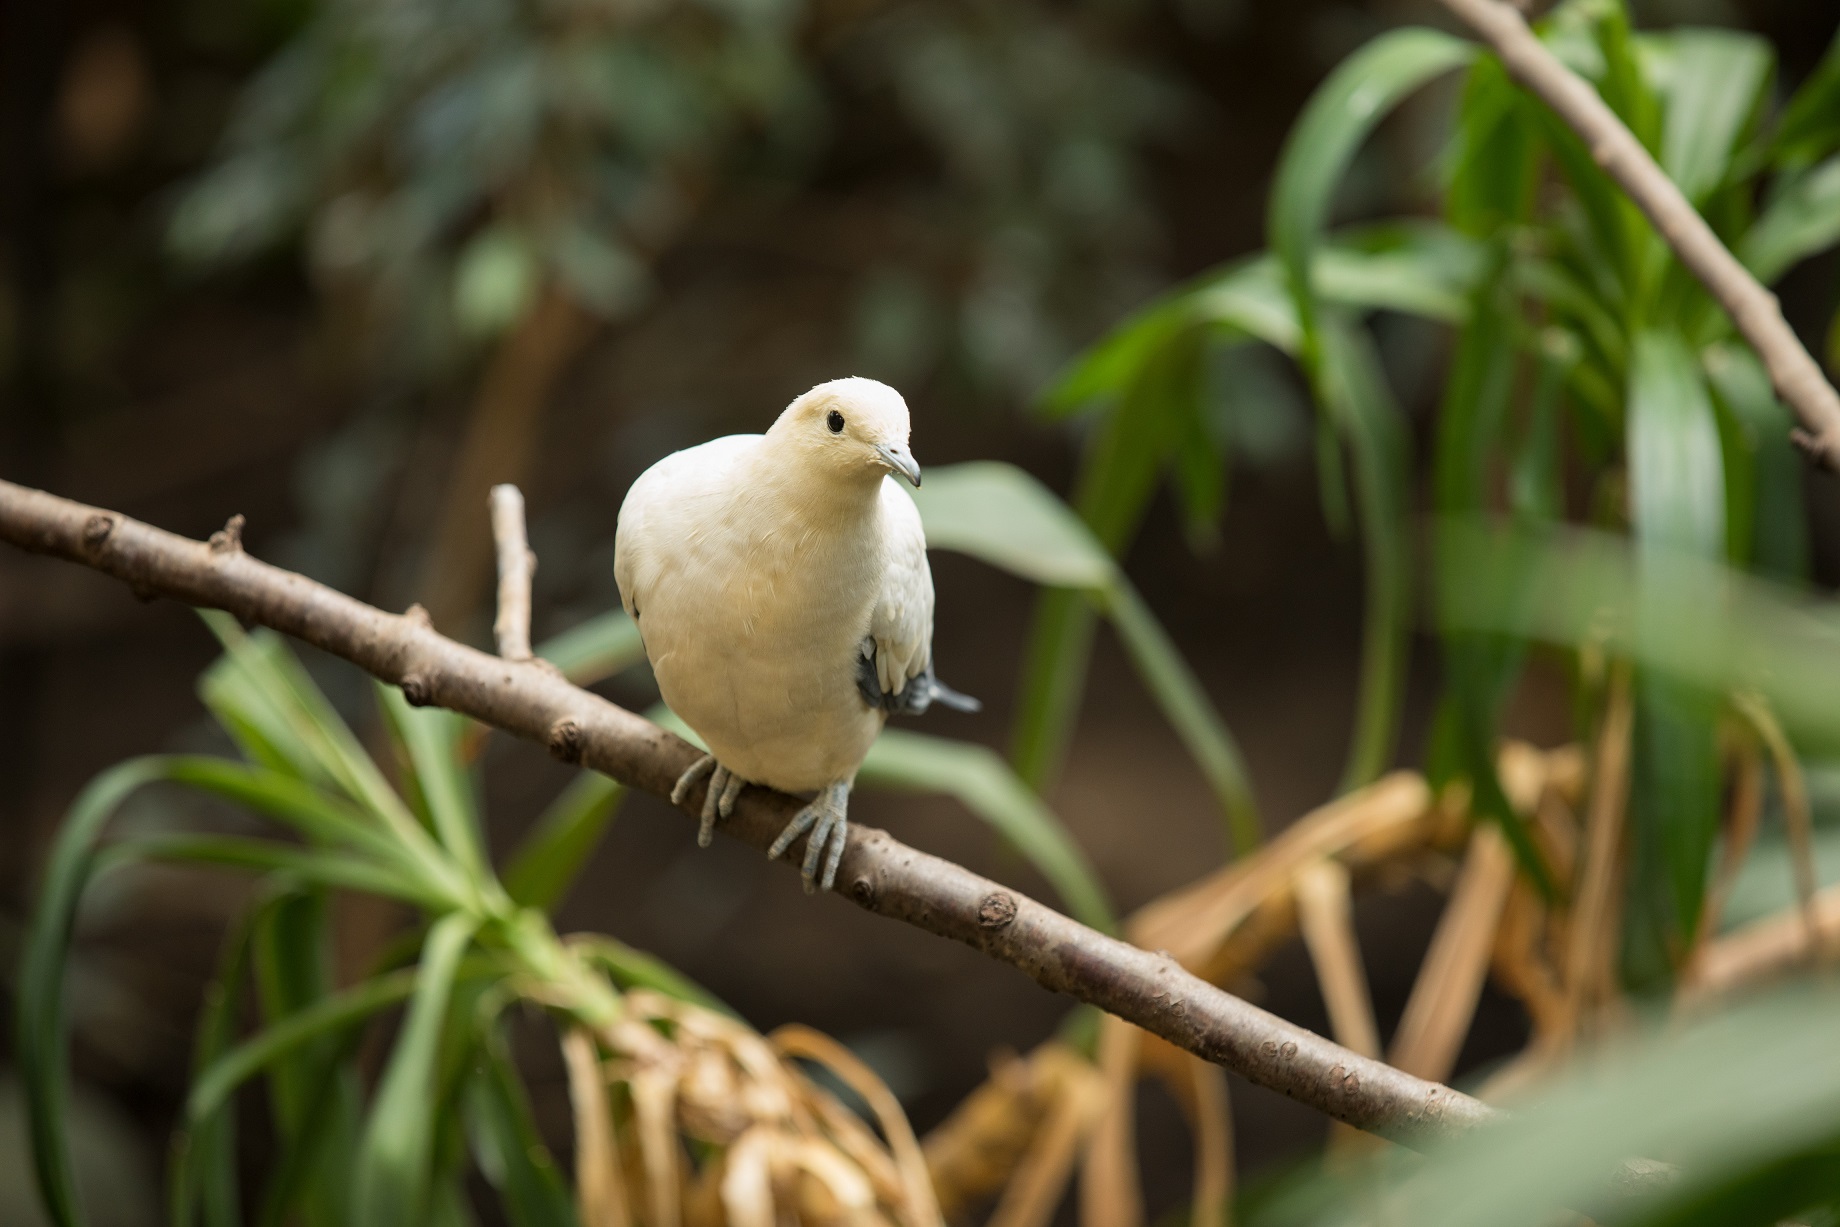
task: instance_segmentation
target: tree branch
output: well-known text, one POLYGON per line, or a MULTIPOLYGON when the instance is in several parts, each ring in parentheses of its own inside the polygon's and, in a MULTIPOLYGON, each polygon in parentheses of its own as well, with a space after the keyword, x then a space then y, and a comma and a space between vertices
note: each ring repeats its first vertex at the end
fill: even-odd
MULTIPOLYGON (((0 480, 0 541, 88 566, 122 580, 142 597, 166 596, 197 606, 218 608, 321 648, 400 688, 412 704, 442 706, 549 748, 558 758, 600 771, 626 784, 663 797, 699 753, 683 740, 534 663, 503 660, 440 636, 423 617, 393 615, 246 555, 233 532, 201 544, 119 515, 0 480)), ((1192 976, 1172 958, 1108 937, 951 862, 909 848, 882 831, 852 823, 840 872, 840 893, 864 909, 967 944, 1024 972, 1045 987, 1100 1007, 1207 1060, 1355 1126, 1413 1145, 1468 1129, 1495 1117, 1495 1110, 1473 1098, 1350 1051, 1192 976)), ((764 852, 802 803, 784 794, 749 788, 721 831, 764 852)), ((689 816, 700 813, 700 788, 682 806, 689 816)), ((801 862, 796 845, 786 864, 801 862)))
POLYGON ((1595 161, 1643 211, 1683 263, 1708 289, 1764 363, 1779 398, 1793 409, 1801 425, 1791 434, 1794 442, 1823 467, 1840 473, 1840 396, 1784 319, 1777 299, 1731 253, 1639 141, 1619 119, 1591 85, 1565 67, 1534 34, 1519 11, 1500 0, 1443 0, 1444 5, 1492 47, 1511 76, 1559 115, 1582 138, 1595 161))

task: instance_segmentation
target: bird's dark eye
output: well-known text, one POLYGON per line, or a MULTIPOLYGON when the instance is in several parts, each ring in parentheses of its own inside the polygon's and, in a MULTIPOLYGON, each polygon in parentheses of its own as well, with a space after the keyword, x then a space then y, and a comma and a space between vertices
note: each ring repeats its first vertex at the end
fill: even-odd
POLYGON ((826 421, 829 431, 834 434, 841 434, 845 426, 845 420, 842 414, 835 410, 828 412, 826 421))

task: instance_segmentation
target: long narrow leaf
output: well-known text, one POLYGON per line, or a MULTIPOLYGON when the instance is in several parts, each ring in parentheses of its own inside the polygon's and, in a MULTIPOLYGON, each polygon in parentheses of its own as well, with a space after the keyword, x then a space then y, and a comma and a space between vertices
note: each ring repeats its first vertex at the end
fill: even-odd
POLYGON ((1279 257, 1298 307, 1306 366, 1314 365, 1316 317, 1315 295, 1309 279, 1315 251, 1331 213, 1335 194, 1357 149, 1379 121, 1403 99, 1437 77, 1471 60, 1475 47, 1430 29, 1406 28, 1387 32, 1341 63, 1317 91, 1287 138, 1269 205, 1268 226, 1272 249, 1279 257))
MULTIPOLYGON (((1627 906, 1626 970, 1635 983, 1662 984, 1683 959, 1697 923, 1720 812, 1721 783, 1716 732, 1717 701, 1669 678, 1644 675, 1638 681, 1631 805, 1633 835, 1631 896, 1627 906)), ((1721 558, 1726 548, 1723 466, 1713 408, 1695 359, 1683 340, 1662 332, 1638 336, 1631 379, 1629 443, 1634 528, 1640 546, 1721 558)))
POLYGON ((1376 779, 1390 764, 1394 752, 1408 641, 1409 563, 1405 533, 1408 459, 1400 414, 1388 392, 1375 355, 1365 335, 1335 320, 1325 321, 1322 396, 1341 420, 1354 462, 1355 488, 1360 507, 1366 570, 1362 675, 1355 725, 1343 781, 1346 790, 1376 779))
POLYGON ((461 742, 468 723, 464 717, 443 709, 410 707, 399 688, 379 683, 375 688, 381 708, 403 746, 414 789, 427 808, 430 821, 442 845, 478 884, 489 880, 474 786, 461 756, 461 742))
POLYGON ((551 911, 562 901, 600 839, 625 793, 622 785, 593 771, 582 771, 538 818, 534 827, 507 864, 501 877, 506 891, 513 903, 551 911))
POLYGON ((43 1204, 56 1227, 75 1227, 82 1222, 72 1171, 65 1129, 67 1109, 66 1022, 64 983, 76 910, 95 865, 95 846, 103 828, 129 794, 161 776, 166 760, 148 758, 127 761, 97 776, 76 799, 60 827, 38 894, 19 975, 16 1043, 29 1117, 35 1174, 43 1204))
POLYGON ((275 734, 275 746, 304 771, 315 770, 336 781, 349 797, 393 823, 412 825, 412 818, 355 736, 279 636, 267 630, 246 634, 229 614, 201 610, 201 616, 226 649, 225 667, 243 672, 252 684, 238 693, 255 696, 270 709, 281 731, 275 734))
POLYGON ((574 1204, 553 1158, 536 1127, 524 1087, 496 1027, 480 1046, 479 1058, 466 1089, 466 1116, 474 1153, 487 1180, 499 1191, 514 1227, 573 1227, 578 1222, 574 1204))
POLYGON ((1246 856, 1263 840, 1255 798, 1240 749, 1213 704, 1167 634, 1133 587, 1120 575, 1101 598, 1138 670, 1194 759, 1200 765, 1226 816, 1232 854, 1246 856))
POLYGON ((413 996, 366 1125, 353 1185, 353 1219, 357 1227, 396 1227, 421 1220, 428 1211, 435 1121, 430 1120, 429 1107, 434 1099, 442 1025, 460 962, 477 924, 472 917, 455 912, 436 922, 426 942, 413 996))

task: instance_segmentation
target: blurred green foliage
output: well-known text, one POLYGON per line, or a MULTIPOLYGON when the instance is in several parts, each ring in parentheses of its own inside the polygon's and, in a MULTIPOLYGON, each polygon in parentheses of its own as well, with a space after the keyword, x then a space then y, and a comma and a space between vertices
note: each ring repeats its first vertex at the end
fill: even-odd
MULTIPOLYGON (((1111 548, 1123 548, 1164 472, 1193 518, 1218 514, 1218 494, 1190 470, 1214 474, 1229 457, 1205 419, 1202 355, 1214 349, 1266 344, 1294 358, 1318 405, 1318 475, 1331 525, 1359 520, 1368 576, 1364 676, 1345 782, 1358 785, 1391 763, 1409 631, 1411 564, 1406 515, 1417 496, 1407 421, 1392 399, 1363 321, 1387 311, 1454 326, 1457 335, 1434 425, 1426 502, 1438 517, 1497 516, 1528 527, 1571 520, 1632 536, 1642 549, 1692 553, 1765 576, 1797 582, 1807 573, 1807 530, 1788 412, 1728 319, 1566 127, 1469 45, 1425 29, 1383 34, 1344 62, 1319 89, 1288 140, 1270 203, 1272 251, 1205 275, 1127 320, 1075 365, 1046 401, 1049 412, 1097 416, 1075 504, 1111 548), (1460 68, 1464 73, 1440 164, 1441 221, 1413 218, 1330 231, 1337 189, 1364 137, 1409 95, 1460 68)), ((1793 98, 1776 105, 1773 50, 1754 36, 1708 28, 1636 33, 1620 0, 1570 0, 1541 22, 1542 38, 1605 96, 1735 251, 1767 281, 1840 242, 1840 212, 1827 205, 1840 164, 1840 46, 1793 98)), ((1638 677, 1633 859, 1626 915, 1625 971, 1633 984, 1662 987, 1691 948, 1719 823, 1725 776, 1718 737, 1724 693, 1645 668, 1638 677)), ((1495 724, 1526 660, 1525 638, 1492 627, 1442 626, 1444 689, 1429 756, 1433 778, 1469 777, 1482 809, 1504 825, 1528 873, 1549 892, 1559 889, 1494 778, 1495 724)), ((1091 614, 1053 596, 1039 613, 1016 752, 1026 779, 1042 780, 1065 745, 1091 614)), ((1431 560, 1450 583, 1467 584, 1470 573, 1436 546, 1431 560)))
POLYGON ((213 165, 182 193, 170 218, 169 245, 187 263, 220 266, 298 241, 323 289, 365 308, 375 357, 424 375, 517 322, 548 286, 604 319, 624 319, 648 298, 654 269, 711 200, 785 195, 838 160, 875 167, 901 142, 920 142, 940 171, 921 183, 894 182, 892 228, 910 233, 862 285, 858 346, 877 369, 912 380, 951 357, 991 385, 1030 394, 1071 354, 1073 345, 1147 288, 1156 229, 1144 199, 1143 151, 1181 119, 1186 102, 1175 85, 1121 55, 1111 31, 1127 14, 1098 4, 1063 6, 1020 0, 971 5, 942 0, 825 8, 792 0, 414 0, 381 6, 358 0, 316 0, 244 92, 213 165))

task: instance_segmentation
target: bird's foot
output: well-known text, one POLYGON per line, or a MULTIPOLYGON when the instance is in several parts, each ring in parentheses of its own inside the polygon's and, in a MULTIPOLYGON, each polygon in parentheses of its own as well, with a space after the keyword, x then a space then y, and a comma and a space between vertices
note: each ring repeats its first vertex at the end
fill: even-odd
POLYGON ((701 819, 698 835, 698 846, 709 847, 716 821, 731 816, 735 800, 747 781, 723 766, 711 755, 705 754, 690 766, 679 778, 671 792, 671 803, 680 805, 699 781, 708 776, 709 782, 701 810, 701 819))
POLYGON ((811 893, 817 884, 819 864, 823 860, 822 888, 832 890, 846 842, 849 781, 839 781, 825 786, 812 801, 791 820, 769 850, 769 858, 778 858, 802 834, 810 830, 802 870, 806 892, 811 893))

